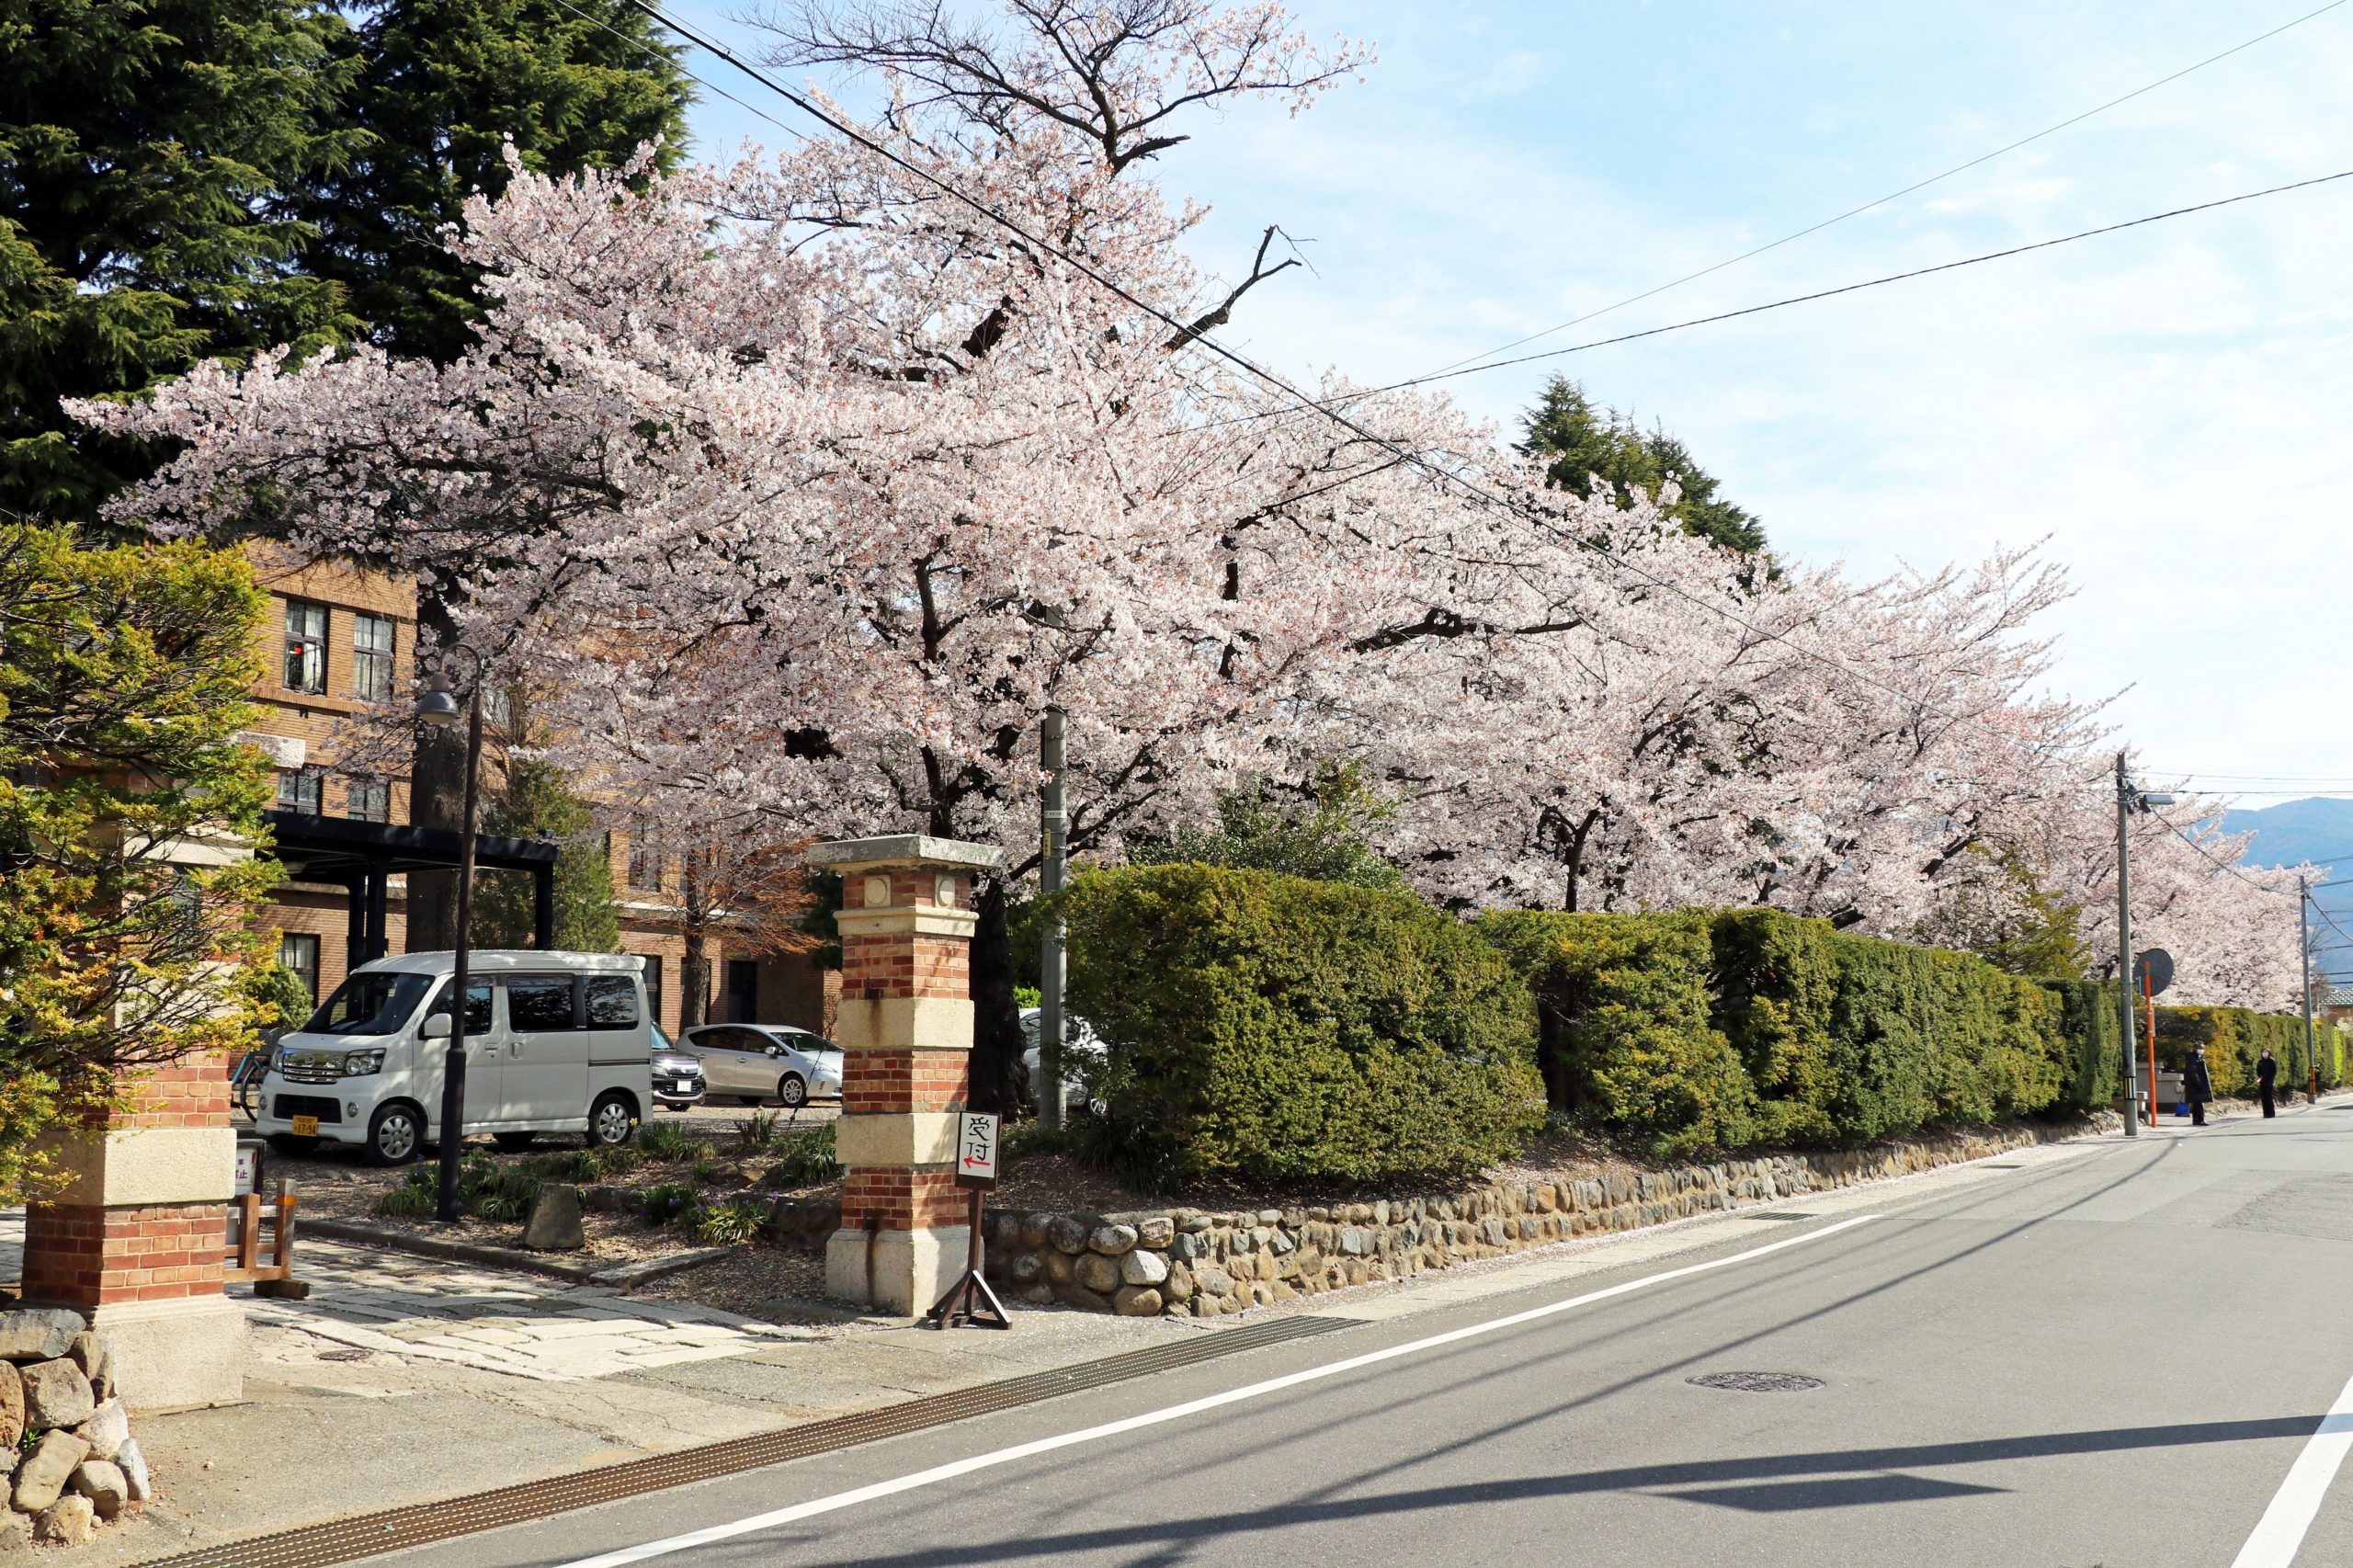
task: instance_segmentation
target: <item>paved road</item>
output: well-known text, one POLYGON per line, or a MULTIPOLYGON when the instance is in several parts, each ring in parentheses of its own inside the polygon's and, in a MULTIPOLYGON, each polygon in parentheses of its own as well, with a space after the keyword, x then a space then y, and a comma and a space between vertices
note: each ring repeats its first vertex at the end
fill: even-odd
MULTIPOLYGON (((2279 1549, 2242 1551, 2353 1372, 2353 1106, 2024 1154, 1949 1182, 1811 1198, 1780 1210, 1804 1218, 1725 1221, 1703 1247, 1620 1266, 863 1449, 570 1515, 403 1557, 428 1568, 572 1563, 1134 1416, 1145 1424, 646 1558, 682 1568, 949 1568, 1333 1562, 1451 1567, 1915 1564, 2281 1567, 2279 1549), (1720 1392, 1690 1380, 1724 1371, 1792 1372, 1822 1381, 1809 1392, 1720 1392), (1159 1420, 1168 1409, 1292 1375, 1305 1380, 1159 1420), (1418 1344, 1374 1363, 1330 1372, 1331 1363, 1418 1344)), ((2353 1478, 2319 1494, 2336 1450, 2324 1441, 2300 1471, 2320 1506, 2294 1563, 2353 1564, 2353 1478)))

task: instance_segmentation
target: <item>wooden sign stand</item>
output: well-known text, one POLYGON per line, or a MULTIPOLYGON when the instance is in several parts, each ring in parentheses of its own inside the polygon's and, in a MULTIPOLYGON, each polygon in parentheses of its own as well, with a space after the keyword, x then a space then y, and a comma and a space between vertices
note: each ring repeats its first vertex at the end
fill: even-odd
POLYGON ((970 1192, 968 1263, 966 1271, 930 1311, 927 1316, 937 1328, 971 1327, 1010 1329, 1009 1315, 983 1275, 983 1197, 996 1181, 996 1117, 967 1114, 961 1117, 957 1184, 970 1192))

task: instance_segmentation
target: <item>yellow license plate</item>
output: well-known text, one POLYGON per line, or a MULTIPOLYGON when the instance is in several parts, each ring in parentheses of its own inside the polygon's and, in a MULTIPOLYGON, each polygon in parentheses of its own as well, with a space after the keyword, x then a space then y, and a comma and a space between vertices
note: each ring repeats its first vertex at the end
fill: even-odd
POLYGON ((299 1115, 291 1118, 291 1131, 295 1136, 317 1136, 319 1128, 318 1117, 299 1115))

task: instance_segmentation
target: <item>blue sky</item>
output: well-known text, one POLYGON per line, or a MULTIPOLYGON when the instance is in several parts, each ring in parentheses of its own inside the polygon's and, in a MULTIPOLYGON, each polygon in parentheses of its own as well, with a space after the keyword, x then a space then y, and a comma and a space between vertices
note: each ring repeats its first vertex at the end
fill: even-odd
MULTIPOLYGON (((2063 637, 2058 684, 2080 697, 2120 694, 2112 715, 2154 765, 2211 775, 2290 775, 2353 787, 2353 726, 2338 719, 2353 551, 2345 525, 2353 337, 2353 180, 1917 282, 1454 382, 1460 402, 1507 427, 1556 368, 1603 401, 1665 422, 1790 554, 1870 574, 2046 539, 2080 589, 2050 627, 2063 637)), ((1294 4, 1311 32, 1370 40, 1379 62, 1296 119, 1268 107, 1201 119, 1156 172, 1165 184, 1213 208, 1194 254, 1213 273, 1245 268, 1260 227, 1279 222, 1314 263, 1251 296, 1226 337, 1286 371, 1385 380, 1430 370, 1698 269, 2038 131, 2313 9, 2322 0, 2230 4, 1294 4)), ((2244 52, 1963 176, 1547 342, 1634 330, 2353 167, 2353 4, 2244 52)), ((695 116, 697 152, 711 156, 782 134, 715 98, 695 116)), ((676 13, 756 50, 732 6, 697 0, 676 13)))

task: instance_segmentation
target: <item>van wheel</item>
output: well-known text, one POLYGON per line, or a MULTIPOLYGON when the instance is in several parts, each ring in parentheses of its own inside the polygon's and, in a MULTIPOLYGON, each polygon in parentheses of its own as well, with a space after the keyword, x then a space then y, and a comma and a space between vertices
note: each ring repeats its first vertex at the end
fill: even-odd
POLYGON ((290 1133, 273 1133, 267 1138, 271 1147, 280 1153, 290 1155, 308 1155, 315 1153, 323 1141, 319 1136, 300 1136, 290 1133))
POLYGON ((807 1084, 799 1074, 787 1074, 780 1080, 778 1086, 778 1098, 787 1108, 797 1108, 806 1104, 808 1097, 807 1084))
POLYGON ((617 1148, 629 1142, 638 1123, 635 1108, 629 1097, 618 1092, 609 1092, 593 1103, 589 1115, 586 1142, 590 1148, 617 1148))
POLYGON ((494 1141, 500 1149, 514 1152, 527 1150, 537 1141, 538 1133, 532 1131, 494 1132, 494 1141))
POLYGON ((394 1101, 379 1108, 371 1118, 365 1152, 370 1163, 381 1166, 404 1165, 415 1160, 425 1135, 421 1115, 413 1107, 394 1101))

